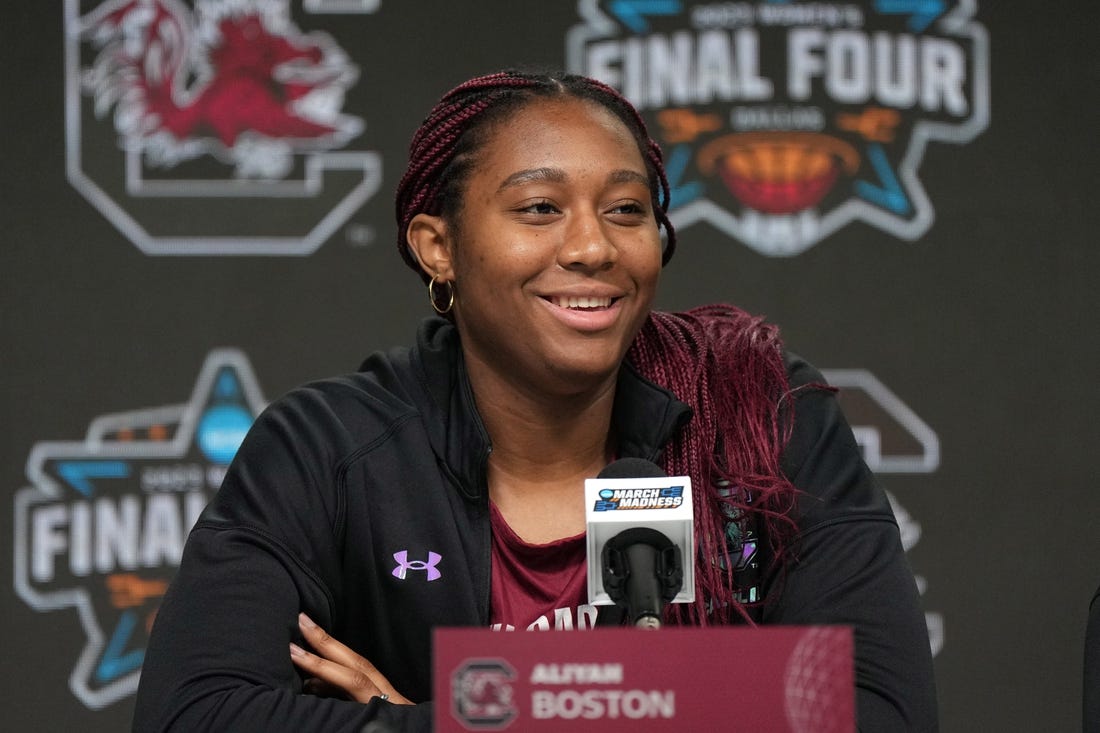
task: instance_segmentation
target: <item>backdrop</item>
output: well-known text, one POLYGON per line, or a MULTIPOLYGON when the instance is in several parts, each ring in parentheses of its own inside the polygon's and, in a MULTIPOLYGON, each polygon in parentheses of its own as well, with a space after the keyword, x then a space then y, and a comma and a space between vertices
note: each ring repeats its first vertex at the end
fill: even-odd
POLYGON ((1097 360, 1096 207, 1088 201, 1100 156, 1094 142, 1100 64, 1088 44, 1100 19, 1093 3, 874 0, 860 3, 629 1, 447 3, 417 0, 59 0, 10 4, 4 12, 3 215, 1 506, 5 729, 118 731, 127 728, 149 624, 194 516, 215 489, 247 425, 266 402, 301 382, 354 369, 371 350, 408 341, 428 307, 422 285, 397 257, 391 198, 412 132, 439 94, 469 76, 516 64, 564 68, 595 75, 623 90, 641 109, 667 156, 681 248, 663 276, 661 308, 728 300, 780 323, 788 346, 813 361, 837 385, 867 459, 891 495, 925 607, 935 657, 943 730, 1074 730, 1080 725, 1082 643, 1088 601, 1100 581, 1100 541, 1090 453, 1098 395, 1090 380, 1097 360))

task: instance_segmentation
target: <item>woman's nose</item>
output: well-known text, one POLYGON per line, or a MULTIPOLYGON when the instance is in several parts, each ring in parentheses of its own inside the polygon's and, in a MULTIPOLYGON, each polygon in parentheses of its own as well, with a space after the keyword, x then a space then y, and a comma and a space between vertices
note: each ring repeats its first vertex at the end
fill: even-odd
POLYGON ((604 223, 595 212, 578 213, 565 232, 565 240, 559 250, 559 264, 566 268, 581 268, 597 270, 606 269, 612 266, 618 258, 618 250, 606 231, 604 223))

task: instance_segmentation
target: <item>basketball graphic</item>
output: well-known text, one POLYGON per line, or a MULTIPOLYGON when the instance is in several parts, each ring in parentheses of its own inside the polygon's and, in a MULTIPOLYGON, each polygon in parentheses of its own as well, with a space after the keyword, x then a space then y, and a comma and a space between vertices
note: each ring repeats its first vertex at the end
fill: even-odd
POLYGON ((767 131, 726 135, 703 145, 698 154, 699 169, 705 175, 718 174, 730 193, 746 207, 768 214, 790 214, 816 206, 833 187, 841 174, 853 176, 859 168, 860 156, 854 147, 836 137, 814 132, 776 132, 767 131))

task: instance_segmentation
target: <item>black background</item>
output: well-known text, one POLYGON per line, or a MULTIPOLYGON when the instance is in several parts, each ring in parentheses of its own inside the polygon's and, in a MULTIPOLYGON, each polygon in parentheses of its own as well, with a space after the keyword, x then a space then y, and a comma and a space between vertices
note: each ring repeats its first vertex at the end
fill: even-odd
MULTIPOLYGON (((918 172, 935 208, 935 223, 917 242, 906 242, 864 224, 851 225, 796 258, 765 258, 701 223, 681 231, 680 251, 663 276, 660 306, 673 309, 725 299, 781 324, 788 345, 822 368, 868 368, 937 431, 943 455, 938 471, 922 475, 884 475, 881 480, 921 526, 922 538, 909 554, 915 571, 928 581, 924 604, 945 618, 945 644, 936 661, 943 730, 1072 730, 1080 727, 1081 659, 1087 604, 1100 580, 1100 539, 1094 461, 1098 337, 1095 179, 1100 63, 1090 45, 1100 19, 1093 3, 1074 0, 1060 4, 980 3, 977 17, 991 39, 991 126, 966 146, 931 142, 918 172)), ((310 257, 150 257, 139 251, 65 181, 61 3, 25 2, 4 7, 3 143, 0 332, 3 397, 0 401, 0 484, 10 497, 27 484, 26 458, 37 441, 80 439, 96 415, 186 401, 207 352, 222 345, 246 352, 269 399, 304 381, 352 369, 373 349, 410 340, 415 323, 429 311, 421 284, 396 256, 391 200, 410 134, 441 92, 469 76, 520 63, 562 66, 565 33, 577 20, 574 3, 383 1, 375 14, 356 17, 332 16, 317 21, 353 56, 363 75, 347 104, 368 123, 360 145, 383 154, 383 187, 342 229, 310 257)), ((68 690, 68 676, 85 640, 74 610, 36 613, 12 592, 11 561, 3 563, 5 724, 9 730, 120 730, 127 727, 133 698, 90 712, 68 690)), ((0 502, 4 557, 12 546, 12 502, 0 502)))

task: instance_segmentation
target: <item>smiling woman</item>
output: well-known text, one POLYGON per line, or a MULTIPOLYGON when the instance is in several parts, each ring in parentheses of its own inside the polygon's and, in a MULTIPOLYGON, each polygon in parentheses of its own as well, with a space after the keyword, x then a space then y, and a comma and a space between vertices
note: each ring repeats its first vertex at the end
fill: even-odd
POLYGON ((430 634, 434 627, 472 625, 503 629, 575 629, 624 623, 618 608, 587 603, 583 483, 616 457, 657 461, 668 474, 690 476, 695 490, 695 603, 670 606, 664 622, 687 625, 785 623, 855 626, 857 703, 861 730, 932 730, 937 723, 927 634, 890 506, 865 465, 831 391, 812 367, 783 349, 776 328, 731 306, 706 306, 678 315, 651 311, 659 277, 675 246, 661 155, 636 111, 614 90, 588 78, 504 72, 470 80, 445 95, 415 135, 396 199, 400 253, 428 285, 430 305, 442 316, 424 320, 414 346, 372 355, 356 374, 307 385, 278 400, 257 420, 188 542, 179 574, 161 607, 145 662, 135 720, 136 730, 360 730, 373 720, 403 731, 431 729, 430 634))
POLYGON ((408 243, 425 274, 453 285, 456 296, 453 314, 476 395, 494 403, 567 398, 590 402, 595 394, 610 393, 620 362, 651 307, 661 266, 661 243, 644 159, 631 133, 616 116, 597 103, 567 97, 534 101, 507 123, 507 133, 491 135, 466 179, 459 211, 447 218, 418 212, 408 224, 408 243))

